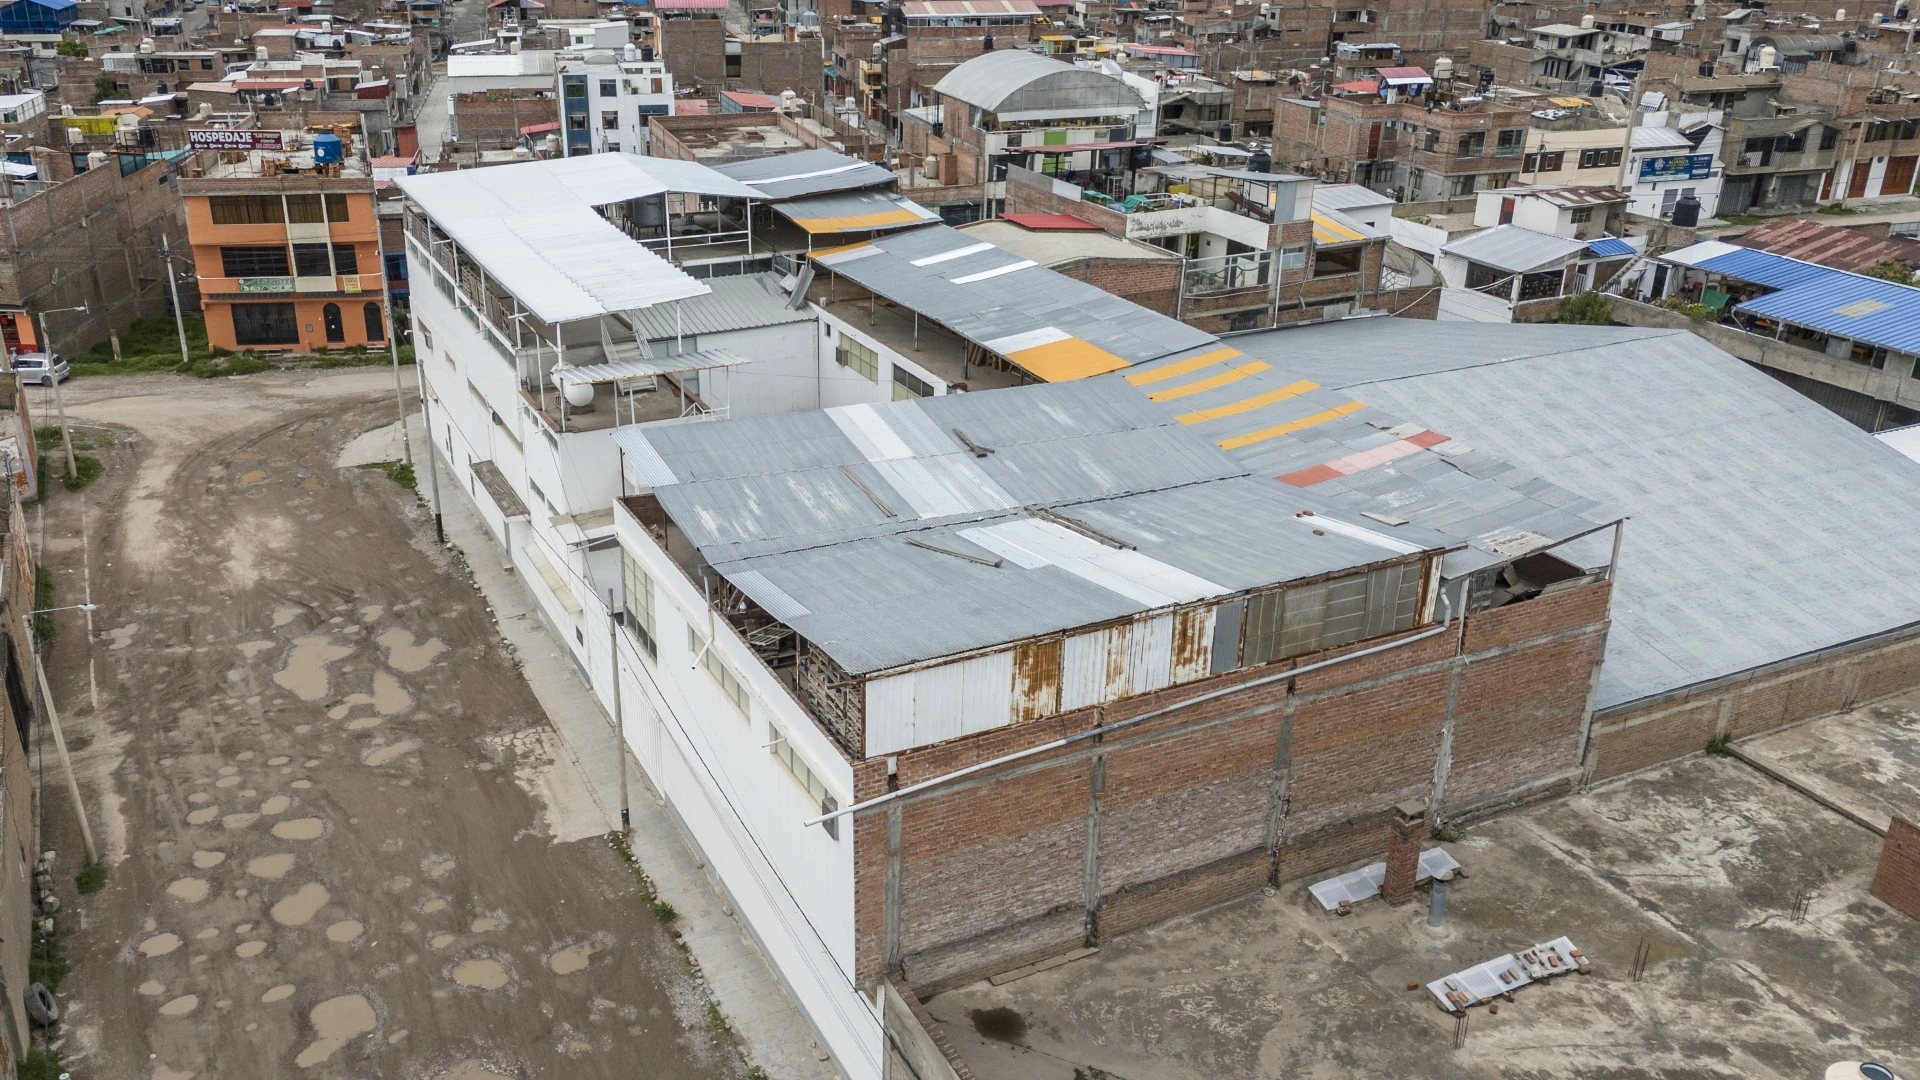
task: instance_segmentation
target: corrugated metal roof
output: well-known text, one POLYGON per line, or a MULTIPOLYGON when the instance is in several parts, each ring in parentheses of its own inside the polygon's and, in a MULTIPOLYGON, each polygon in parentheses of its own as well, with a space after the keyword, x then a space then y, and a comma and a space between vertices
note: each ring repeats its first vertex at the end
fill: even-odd
POLYGON ((917 18, 1020 15, 1037 16, 1040 12, 1033 0, 909 0, 901 6, 905 17, 910 19, 917 18))
MULTIPOLYGON (((862 673, 1118 618, 1168 603, 1375 564, 1407 549, 1372 535, 1377 526, 1356 514, 1342 515, 1319 494, 1251 478, 1230 458, 1193 436, 1125 381, 1098 381, 957 395, 707 424, 616 429, 615 440, 658 484, 653 493, 714 568, 852 671, 862 673), (1130 546, 1103 565, 1082 567, 1066 529, 1027 514, 1027 507, 1050 508, 1130 546), (977 458, 954 432, 993 452, 977 458)), ((1394 530, 1417 551, 1444 547, 1446 537, 1418 528, 1394 530)))
POLYGON ((1585 241, 1536 231, 1509 223, 1473 233, 1443 246, 1441 251, 1498 269, 1518 273, 1561 264, 1584 249, 1585 241))
POLYGON ((1628 256, 1635 254, 1635 249, 1626 240, 1610 237, 1605 237, 1588 241, 1586 246, 1588 251, 1597 256, 1605 257, 1628 256))
POLYGON ((1217 340, 1210 334, 1134 304, 1091 285, 1054 272, 945 225, 928 225, 814 257, 821 267, 933 321, 1049 381, 1097 373, 1211 345, 1217 340))
POLYGON ((1815 403, 1686 332, 1579 326, 1457 324, 1366 319, 1235 339, 1237 345, 1273 358, 1280 376, 1311 379, 1418 420, 1478 449, 1455 460, 1465 470, 1484 452, 1511 470, 1607 503, 1628 517, 1596 705, 1614 706, 1920 620, 1920 582, 1909 571, 1920 559, 1920 467, 1815 403))
POLYGON ((714 349, 650 358, 641 358, 586 365, 563 365, 555 367, 551 374, 556 383, 563 386, 573 383, 593 384, 652 377, 659 375, 737 366, 748 363, 749 359, 726 350, 714 349))
POLYGON ((597 213, 595 206, 662 193, 668 188, 638 167, 631 155, 601 154, 397 177, 395 182, 499 284, 547 324, 639 309, 708 292, 707 287, 622 233, 597 213))
POLYGON ((655 341, 814 320, 811 312, 791 310, 787 305, 787 295, 780 287, 778 274, 766 273, 704 279, 711 292, 671 304, 626 313, 625 317, 641 339, 655 341))
POLYGON ((810 234, 829 234, 900 229, 939 220, 938 214, 894 192, 873 190, 834 193, 774 204, 774 210, 810 234))
POLYGON ((1920 266, 1920 242, 1909 238, 1875 236, 1862 230, 1824 224, 1801 218, 1782 218, 1770 221, 1739 236, 1738 243, 1742 246, 1843 270, 1863 271, 1887 259, 1920 266))
POLYGON ((1009 114, 1027 110, 1072 115, 1129 114, 1143 106, 1139 95, 1118 78, 1020 49, 1000 49, 974 57, 952 68, 932 87, 936 93, 994 113, 1009 114))
POLYGON ((1741 304, 1735 309, 1742 314, 1769 318, 1906 353, 1920 355, 1920 289, 1847 272, 1819 268, 1824 275, 1741 304))
POLYGON ((1697 268, 1712 273, 1778 289, 1783 289, 1818 280, 1840 272, 1832 269, 1766 252, 1729 246, 1730 250, 1692 263, 1697 268))
POLYGON ((892 185, 896 178, 886 168, 829 150, 813 149, 719 165, 715 170, 747 185, 765 199, 784 200, 825 193, 892 185))
POLYGON ((1313 204, 1316 209, 1345 210, 1392 204, 1394 199, 1389 195, 1384 195, 1358 184, 1322 184, 1315 187, 1312 193, 1313 204))
POLYGON ((1693 149, 1694 144, 1677 130, 1666 127, 1637 126, 1633 130, 1631 138, 1632 150, 1648 150, 1693 149))

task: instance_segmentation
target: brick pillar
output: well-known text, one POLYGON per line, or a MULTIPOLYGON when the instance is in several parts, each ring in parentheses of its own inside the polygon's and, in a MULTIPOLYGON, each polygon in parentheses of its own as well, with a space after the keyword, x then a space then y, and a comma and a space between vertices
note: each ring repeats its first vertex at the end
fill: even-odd
POLYGON ((1397 906, 1412 901, 1419 856, 1429 834, 1430 822, 1424 805, 1416 800, 1396 805, 1385 860, 1385 876, 1381 892, 1387 903, 1397 906))
POLYGON ((1890 822, 1871 888, 1871 893, 1891 906, 1920 920, 1920 826, 1896 816, 1890 822))

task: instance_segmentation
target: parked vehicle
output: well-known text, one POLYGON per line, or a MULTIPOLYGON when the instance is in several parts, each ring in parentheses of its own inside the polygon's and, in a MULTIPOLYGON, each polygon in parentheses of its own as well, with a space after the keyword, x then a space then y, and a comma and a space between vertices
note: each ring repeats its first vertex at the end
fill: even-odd
POLYGON ((65 381, 72 375, 68 361, 56 354, 50 357, 44 351, 13 355, 12 367, 24 385, 50 385, 56 381, 65 381))

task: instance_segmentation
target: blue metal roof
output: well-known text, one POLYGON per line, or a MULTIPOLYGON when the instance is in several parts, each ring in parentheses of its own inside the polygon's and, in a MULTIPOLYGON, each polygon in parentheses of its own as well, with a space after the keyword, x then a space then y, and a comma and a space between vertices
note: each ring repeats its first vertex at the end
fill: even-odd
POLYGON ((1823 276, 1741 304, 1738 312, 1768 318, 1911 354, 1920 354, 1920 289, 1841 271, 1825 270, 1823 276))
POLYGON ((1753 249, 1741 249, 1706 259, 1694 264, 1699 269, 1757 284, 1782 289, 1838 272, 1829 268, 1753 249))
POLYGON ((1634 248, 1623 240, 1610 237, 1604 237, 1599 239, 1592 240, 1587 243, 1587 250, 1594 255, 1603 257, 1630 256, 1636 253, 1634 248))

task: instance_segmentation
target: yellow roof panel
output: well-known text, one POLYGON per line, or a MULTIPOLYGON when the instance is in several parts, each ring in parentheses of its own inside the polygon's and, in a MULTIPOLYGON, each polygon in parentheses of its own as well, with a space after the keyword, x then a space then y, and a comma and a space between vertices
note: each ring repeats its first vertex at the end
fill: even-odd
POLYGON ((1227 439, 1219 440, 1217 444, 1223 449, 1230 450, 1264 441, 1317 425, 1358 411, 1367 407, 1361 402, 1349 402, 1338 406, 1288 422, 1227 439))
POLYGON ((1199 410, 1179 415, 1175 418, 1183 424, 1195 424, 1247 412, 1297 396, 1318 388, 1318 384, 1303 380, 1238 401, 1207 409, 1199 410))
POLYGON ((1069 337, 1057 341, 1009 353, 1008 358, 1044 381, 1051 382, 1069 381, 1114 371, 1128 366, 1127 361, 1088 342, 1069 337))
POLYGON ((1149 400, 1160 401, 1174 400, 1220 387, 1269 369, 1271 365, 1263 361, 1255 360, 1197 380, 1148 393, 1149 400))
POLYGON ((793 218, 794 223, 810 234, 828 234, 884 227, 891 225, 919 223, 928 220, 924 212, 904 208, 867 214, 824 218, 793 218))
POLYGON ((1239 350, 1229 347, 1214 350, 1149 370, 1130 374, 1124 378, 1134 386, 1142 386, 1172 378, 1211 366, 1224 360, 1243 355, 1239 350))
POLYGON ((1314 213, 1310 215, 1313 225, 1313 232, 1316 243, 1326 245, 1363 241, 1367 239, 1365 235, 1343 225, 1320 213, 1314 213))
POLYGON ((1590 101, 1586 98, 1569 96, 1570 97, 1554 97, 1549 99, 1552 104, 1567 107, 1579 107, 1589 105, 1590 101))

